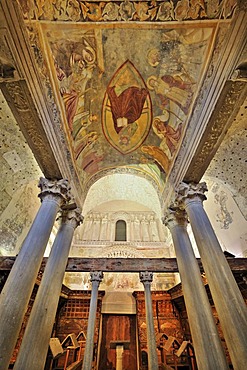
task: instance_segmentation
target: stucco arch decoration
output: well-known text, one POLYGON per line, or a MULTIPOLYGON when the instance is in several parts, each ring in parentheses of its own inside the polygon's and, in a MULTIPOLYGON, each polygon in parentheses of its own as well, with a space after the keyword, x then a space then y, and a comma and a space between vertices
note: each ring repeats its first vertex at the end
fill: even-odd
POLYGON ((156 213, 157 217, 161 217, 161 207, 158 195, 155 189, 148 180, 134 175, 126 174, 112 174, 100 179, 92 185, 88 192, 87 196, 84 203, 83 212, 84 216, 96 207, 103 203, 115 200, 123 200, 133 201, 138 203, 152 210, 156 213))

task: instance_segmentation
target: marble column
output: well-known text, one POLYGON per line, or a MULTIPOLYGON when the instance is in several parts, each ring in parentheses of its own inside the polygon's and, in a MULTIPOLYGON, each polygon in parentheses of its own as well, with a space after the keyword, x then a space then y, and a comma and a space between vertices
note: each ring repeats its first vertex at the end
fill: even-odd
POLYGON ((153 273, 151 272, 140 272, 140 279, 144 286, 145 300, 146 315, 147 333, 148 355, 148 365, 149 369, 156 370, 158 370, 158 361, 156 345, 156 340, 154 324, 152 308, 151 284, 151 283, 153 279, 153 273))
POLYGON ((124 347, 123 345, 117 345, 116 348, 116 370, 122 370, 123 367, 122 366, 123 357, 124 347))
POLYGON ((100 271, 98 272, 92 272, 90 273, 92 285, 91 297, 90 304, 88 322, 86 343, 83 362, 82 370, 91 370, 92 368, 93 355, 94 347, 94 335, 97 307, 98 289, 100 282, 101 282, 103 277, 103 273, 100 271))
POLYGON ((203 207, 203 201, 207 198, 204 194, 207 188, 205 183, 197 184, 189 184, 181 183, 177 190, 177 198, 180 203, 180 206, 184 207, 188 215, 201 258, 215 306, 218 313, 220 322, 233 365, 235 370, 246 370, 247 358, 247 309, 240 291, 226 259, 213 229, 211 224, 203 207))
POLYGON ((59 180, 51 181, 41 177, 39 184, 41 191, 40 196, 42 203, 28 234, 24 241, 0 296, 0 370, 4 370, 8 369, 9 362, 11 358, 19 333, 22 323, 40 266, 51 231, 58 211, 61 206, 70 200, 69 186, 67 180, 59 180))
POLYGON ((199 370, 229 369, 226 358, 212 312, 212 310, 201 277, 200 271, 187 231, 187 217, 185 212, 177 209, 168 211, 163 219, 166 226, 169 228, 172 235, 182 286, 187 313, 198 367, 199 370))
POLYGON ((63 211, 61 217, 61 224, 53 244, 38 291, 25 332, 14 368, 16 370, 30 369, 35 370, 39 370, 44 368, 51 334, 55 318, 64 275, 68 258, 70 248, 75 228, 82 222, 81 209, 76 209, 63 211))

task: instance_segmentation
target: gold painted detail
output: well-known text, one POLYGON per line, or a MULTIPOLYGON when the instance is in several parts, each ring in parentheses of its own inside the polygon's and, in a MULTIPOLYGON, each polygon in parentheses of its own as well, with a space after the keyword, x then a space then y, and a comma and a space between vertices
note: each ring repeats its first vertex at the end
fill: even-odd
POLYGON ((45 176, 50 178, 54 177, 59 178, 61 175, 51 150, 49 150, 50 145, 44 132, 41 125, 35 109, 31 101, 26 85, 24 81, 17 81, 11 82, 2 85, 3 92, 10 106, 12 106, 15 117, 20 127, 35 156, 38 160, 41 170, 45 172, 45 176))
POLYGON ((186 181, 198 181, 202 177, 203 173, 202 171, 205 171, 205 163, 208 159, 212 158, 212 153, 214 153, 216 149, 221 136, 227 126, 227 122, 232 118, 233 114, 236 110, 236 106, 238 108, 242 101, 242 97, 246 88, 246 83, 241 81, 237 81, 233 83, 226 96, 218 112, 217 116, 214 115, 212 121, 212 125, 203 146, 197 156, 193 168, 190 169, 189 174, 186 175, 186 181))
POLYGON ((178 0, 165 1, 161 0, 153 1, 131 1, 127 0, 123 1, 107 1, 103 2, 98 0, 92 1, 82 1, 78 0, 66 1, 59 1, 50 0, 44 1, 36 0, 32 2, 28 2, 25 0, 18 0, 22 8, 23 14, 26 19, 30 19, 54 21, 93 22, 130 21, 149 21, 153 22, 162 21, 180 21, 193 20, 216 19, 227 19, 232 17, 235 8, 237 4, 237 0, 229 1, 184 0, 176 1, 178 0))

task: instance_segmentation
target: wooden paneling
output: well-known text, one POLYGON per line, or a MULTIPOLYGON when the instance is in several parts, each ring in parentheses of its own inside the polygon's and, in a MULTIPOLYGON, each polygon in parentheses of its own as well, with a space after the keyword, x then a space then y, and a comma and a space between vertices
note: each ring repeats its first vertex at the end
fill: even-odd
POLYGON ((129 349, 125 349, 123 353, 123 365, 122 370, 137 370, 137 363, 136 340, 136 315, 116 315, 104 314, 102 318, 102 340, 101 344, 100 353, 99 370, 112 370, 116 368, 116 349, 111 348, 111 342, 122 341, 129 342, 129 349))

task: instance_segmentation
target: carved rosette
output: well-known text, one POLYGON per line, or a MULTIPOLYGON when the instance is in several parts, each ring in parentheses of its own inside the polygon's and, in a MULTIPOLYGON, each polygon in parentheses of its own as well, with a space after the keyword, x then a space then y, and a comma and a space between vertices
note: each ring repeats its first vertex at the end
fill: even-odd
POLYGON ((192 200, 195 201, 199 201, 198 200, 202 202, 207 199, 204 193, 204 192, 208 190, 205 182, 199 183, 198 184, 194 183, 190 183, 188 184, 184 182, 180 183, 176 190, 176 199, 180 207, 183 208, 186 204, 192 200))
POLYGON ((140 279, 140 280, 143 284, 145 286, 149 285, 149 287, 153 280, 153 272, 145 271, 146 272, 141 272, 139 273, 140 279))
POLYGON ((62 223, 67 224, 71 226, 75 229, 76 228, 82 223, 84 218, 83 217, 81 214, 82 210, 78 207, 72 210, 63 210, 61 215, 62 223))
POLYGON ((38 196, 41 198, 41 202, 45 199, 47 199, 52 200, 56 202, 61 206, 67 203, 71 200, 70 187, 68 182, 69 181, 65 179, 55 180, 51 180, 41 177, 38 186, 41 190, 41 192, 38 196))
POLYGON ((169 228, 170 230, 176 226, 181 226, 186 227, 188 223, 188 219, 185 210, 178 208, 169 208, 162 218, 162 220, 163 224, 169 228))

